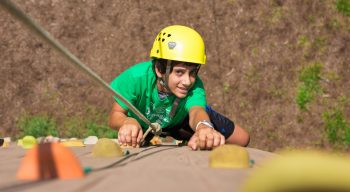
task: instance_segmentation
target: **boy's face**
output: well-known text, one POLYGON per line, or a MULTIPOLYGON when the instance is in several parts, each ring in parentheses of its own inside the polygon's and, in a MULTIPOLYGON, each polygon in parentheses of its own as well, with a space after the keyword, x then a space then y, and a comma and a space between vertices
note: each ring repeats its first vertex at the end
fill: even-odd
POLYGON ((194 83, 196 79, 197 73, 197 67, 194 65, 187 65, 182 62, 176 62, 174 65, 173 69, 169 76, 168 85, 169 88, 171 92, 179 98, 183 98, 187 96, 189 90, 190 90, 194 83))

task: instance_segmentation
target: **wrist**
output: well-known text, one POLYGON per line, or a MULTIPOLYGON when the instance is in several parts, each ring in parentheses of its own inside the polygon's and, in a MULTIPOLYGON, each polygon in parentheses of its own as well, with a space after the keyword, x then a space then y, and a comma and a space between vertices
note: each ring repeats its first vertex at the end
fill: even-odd
POLYGON ((196 132, 198 128, 202 125, 204 125, 213 129, 214 129, 214 127, 212 123, 210 121, 206 120, 203 120, 199 121, 196 125, 195 130, 196 132))
POLYGON ((126 117, 123 122, 123 125, 128 124, 130 124, 139 126, 139 124, 136 119, 135 119, 131 117, 126 117))

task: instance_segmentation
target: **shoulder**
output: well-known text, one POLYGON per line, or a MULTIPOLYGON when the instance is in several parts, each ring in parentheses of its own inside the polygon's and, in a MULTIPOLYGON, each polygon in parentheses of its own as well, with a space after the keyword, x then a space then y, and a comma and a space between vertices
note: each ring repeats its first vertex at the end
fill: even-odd
POLYGON ((137 76, 141 75, 145 75, 145 73, 153 73, 152 60, 149 61, 141 62, 134 65, 129 68, 124 72, 126 72, 133 75, 137 76))
POLYGON ((196 79, 194 86, 196 87, 200 87, 203 88, 204 87, 203 82, 199 76, 197 76, 196 79))
POLYGON ((149 78, 154 78, 155 75, 153 71, 152 62, 151 60, 149 61, 142 62, 134 65, 125 70, 112 80, 111 84, 113 85, 118 83, 119 82, 129 83, 129 84, 135 81, 142 81, 142 79, 149 78))
POLYGON ((204 97, 205 99, 205 91, 203 83, 199 76, 198 77, 197 75, 196 80, 194 84, 188 94, 186 98, 188 100, 193 99, 191 98, 204 97))
POLYGON ((185 107, 188 112, 193 106, 197 106, 204 107, 206 106, 206 95, 205 90, 203 86, 203 83, 199 77, 197 76, 196 82, 187 96, 186 99, 185 107))
POLYGON ((201 92, 205 92, 204 87, 204 85, 202 81, 198 75, 196 78, 196 80, 193 86, 194 87, 192 87, 190 92, 192 93, 201 92))

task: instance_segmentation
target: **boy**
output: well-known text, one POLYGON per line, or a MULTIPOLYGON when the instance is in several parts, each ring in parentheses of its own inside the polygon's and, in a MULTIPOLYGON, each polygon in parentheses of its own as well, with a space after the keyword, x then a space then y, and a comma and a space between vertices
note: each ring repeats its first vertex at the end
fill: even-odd
MULTIPOLYGON (((220 114, 216 112, 206 105, 206 97, 202 81, 197 75, 201 65, 205 64, 206 58, 203 38, 194 30, 188 27, 177 25, 173 25, 165 28, 158 34, 154 42, 150 55, 153 60, 140 63, 126 70, 111 82, 111 87, 124 97, 132 104, 151 122, 159 123, 163 132, 179 140, 188 140, 188 146, 194 150, 201 149, 211 149, 225 143, 237 144, 243 146, 247 146, 249 142, 249 134, 239 126, 220 114)), ((142 121, 132 112, 128 108, 123 102, 116 98, 109 119, 109 126, 113 129, 118 130, 118 140, 121 145, 130 145, 135 147, 139 144, 144 132, 149 126, 142 121)), ((146 139, 147 141, 153 136, 149 135, 146 139)))

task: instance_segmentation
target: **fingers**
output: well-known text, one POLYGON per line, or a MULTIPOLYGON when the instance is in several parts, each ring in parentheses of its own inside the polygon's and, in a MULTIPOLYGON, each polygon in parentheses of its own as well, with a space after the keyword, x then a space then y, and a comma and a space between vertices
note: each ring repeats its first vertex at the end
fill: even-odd
POLYGON ((222 134, 211 128, 207 128, 209 129, 202 129, 198 130, 190 140, 188 144, 188 146, 194 150, 198 149, 196 148, 207 150, 209 150, 219 146, 225 144, 225 138, 222 134))
POLYGON ((119 130, 118 135, 118 143, 121 145, 125 144, 126 142, 124 134, 121 130, 119 130))
POLYGON ((224 145, 226 140, 224 136, 221 134, 220 135, 220 139, 221 137, 220 141, 220 145, 224 145))
POLYGON ((137 143, 137 139, 139 131, 136 127, 133 127, 131 131, 131 146, 136 147, 137 143))
POLYGON ((131 146, 131 136, 132 130, 128 129, 127 128, 124 132, 125 136, 126 144, 127 145, 131 146))
POLYGON ((139 144, 141 141, 143 137, 143 133, 142 128, 138 133, 136 140, 136 145, 140 145, 139 144))
POLYGON ((218 135, 220 134, 215 134, 214 136, 213 143, 213 147, 215 147, 221 145, 221 142, 222 138, 223 138, 225 142, 224 136, 220 135, 222 134, 218 135))
POLYGON ((194 134, 191 138, 188 143, 188 147, 189 147, 193 150, 197 150, 198 148, 198 138, 196 134, 194 134))
POLYGON ((206 149, 206 144, 207 136, 206 136, 208 133, 201 131, 199 133, 199 148, 202 149, 206 149))
POLYGON ((142 133, 141 128, 140 128, 136 126, 128 125, 124 125, 119 129, 118 136, 118 140, 120 145, 136 147, 139 144, 143 134, 142 133))

